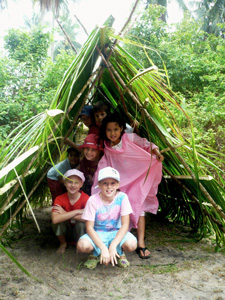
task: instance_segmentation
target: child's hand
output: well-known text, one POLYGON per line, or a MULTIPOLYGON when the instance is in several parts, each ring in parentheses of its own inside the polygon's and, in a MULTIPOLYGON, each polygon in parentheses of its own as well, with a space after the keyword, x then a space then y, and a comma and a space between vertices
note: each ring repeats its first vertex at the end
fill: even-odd
POLYGON ((164 160, 164 156, 160 153, 159 152, 156 156, 157 160, 163 162, 164 160))
POLYGON ((110 261, 110 256, 108 248, 105 246, 102 250, 101 248, 100 263, 101 264, 103 264, 108 265, 110 261))
POLYGON ((109 251, 110 259, 112 266, 116 266, 114 265, 117 264, 117 257, 120 258, 120 256, 117 252, 116 248, 111 242, 110 248, 109 246, 109 251))

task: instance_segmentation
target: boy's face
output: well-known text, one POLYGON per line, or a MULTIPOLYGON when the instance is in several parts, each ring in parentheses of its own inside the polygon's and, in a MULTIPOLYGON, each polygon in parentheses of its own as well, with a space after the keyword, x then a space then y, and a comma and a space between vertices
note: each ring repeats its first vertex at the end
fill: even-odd
POLYGON ((101 126, 103 120, 107 115, 108 114, 104 111, 98 111, 100 112, 95 112, 94 115, 96 124, 99 126, 101 126))
POLYGON ((90 161, 94 161, 98 159, 99 155, 99 150, 92 148, 84 148, 84 150, 83 150, 85 158, 90 161))
POLYGON ((83 182, 78 176, 74 175, 71 176, 67 179, 64 181, 65 188, 66 187, 68 193, 72 195, 73 195, 79 192, 81 187, 83 186, 83 182))
POLYGON ((92 124, 92 120, 90 116, 86 115, 81 115, 81 117, 80 117, 82 121, 85 125, 86 126, 89 128, 92 124))
POLYGON ((116 180, 111 178, 107 178, 105 179, 104 179, 99 182, 98 183, 99 188, 100 188, 103 198, 108 199, 110 199, 114 197, 118 188, 119 188, 119 182, 116 180))
POLYGON ((73 151, 71 151, 68 155, 68 159, 71 166, 72 167, 76 167, 79 163, 79 156, 77 152, 73 151))

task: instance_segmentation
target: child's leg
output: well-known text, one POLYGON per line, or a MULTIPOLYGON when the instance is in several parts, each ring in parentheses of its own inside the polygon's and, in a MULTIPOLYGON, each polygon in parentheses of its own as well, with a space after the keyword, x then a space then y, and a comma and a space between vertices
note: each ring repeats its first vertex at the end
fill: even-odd
POLYGON ((138 250, 140 254, 140 256, 148 258, 150 254, 150 251, 147 249, 144 248, 146 248, 145 243, 145 239, 144 241, 145 235, 145 216, 140 214, 137 228, 138 246, 138 250), (141 250, 140 248, 141 248, 145 249, 145 251, 141 250))
POLYGON ((137 240, 135 236, 132 233, 128 232, 127 232, 123 239, 122 239, 120 243, 117 247, 117 251, 119 255, 123 255, 123 252, 130 252, 135 251, 135 250, 137 247, 137 240))
POLYGON ((134 251, 137 247, 137 240, 135 236, 129 232, 127 232, 127 233, 124 237, 119 245, 118 244, 117 251, 120 256, 121 257, 117 260, 119 268, 126 268, 130 266, 130 264, 125 255, 124 252, 130 252, 134 251))
POLYGON ((66 238, 67 227, 65 223, 63 221, 62 223, 56 224, 52 224, 53 231, 54 231, 59 241, 60 245, 60 246, 56 252, 56 253, 63 254, 64 254, 67 247, 67 243, 66 238))
POLYGON ((82 253, 91 253, 94 249, 93 245, 92 244, 89 240, 84 237, 87 235, 85 235, 81 237, 78 242, 77 246, 77 250, 82 253))
POLYGON ((66 238, 64 235, 61 235, 57 236, 57 237, 60 243, 60 245, 57 251, 55 252, 59 254, 64 254, 67 247, 67 243, 66 238))
MULTIPOLYGON (((77 246, 77 250, 80 252, 87 253, 91 253, 94 249, 93 243, 89 236, 86 234, 79 239, 77 246)), ((87 260, 84 264, 85 267, 89 269, 95 269, 97 265, 99 262, 99 257, 96 255, 90 254, 87 260)))

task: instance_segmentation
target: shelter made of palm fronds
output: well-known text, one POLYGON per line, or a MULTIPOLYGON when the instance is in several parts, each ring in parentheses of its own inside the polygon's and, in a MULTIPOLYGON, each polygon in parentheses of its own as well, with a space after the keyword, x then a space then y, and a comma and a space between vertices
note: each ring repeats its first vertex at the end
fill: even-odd
POLYGON ((203 149, 196 145, 188 115, 183 111, 179 104, 179 100, 166 84, 165 72, 152 65, 144 70, 141 64, 124 50, 123 44, 118 42, 120 37, 115 36, 111 27, 114 19, 110 16, 103 27, 94 29, 69 68, 65 74, 48 111, 42 113, 22 124, 11 133, 11 140, 10 144, 5 143, 1 149, 0 154, 0 237, 5 233, 14 220, 19 218, 27 204, 36 204, 46 195, 40 194, 41 185, 45 180, 47 171, 52 164, 57 163, 65 147, 64 140, 67 136, 76 142, 78 119, 83 105, 100 100, 109 103, 112 110, 119 110, 128 124, 135 120, 139 122, 139 134, 155 143, 164 154, 163 171, 164 176, 159 188, 158 196, 160 204, 160 212, 163 216, 176 220, 180 220, 203 233, 207 231, 215 234, 218 244, 224 243, 225 221, 225 191, 222 187, 213 177, 209 170, 215 170, 219 176, 223 173, 209 158, 210 149, 203 149), (190 137, 183 137, 172 111, 186 119, 190 129, 190 137))

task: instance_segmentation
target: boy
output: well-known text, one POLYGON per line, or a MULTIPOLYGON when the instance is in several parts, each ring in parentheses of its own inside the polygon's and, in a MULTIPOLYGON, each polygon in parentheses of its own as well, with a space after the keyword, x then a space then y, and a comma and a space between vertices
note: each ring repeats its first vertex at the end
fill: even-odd
POLYGON ((99 101, 93 104, 93 109, 95 121, 96 125, 100 127, 104 118, 109 114, 110 110, 108 105, 101 101, 99 101))
POLYGON ((52 217, 53 229, 60 243, 60 246, 56 253, 62 254, 65 252, 69 240, 76 241, 85 233, 85 224, 82 218, 82 214, 85 206, 89 197, 88 195, 83 192, 79 192, 85 180, 84 174, 78 170, 74 169, 70 169, 65 173, 63 178, 64 182, 67 192, 55 198, 53 209, 52 207, 52 217))
POLYGON ((88 253, 93 251, 93 255, 90 255, 84 266, 90 269, 94 269, 98 263, 107 265, 111 262, 113 266, 116 264, 123 269, 130 265, 123 251, 128 252, 134 251, 137 246, 137 239, 128 231, 129 225, 129 214, 132 213, 132 209, 126 194, 118 190, 120 180, 120 176, 118 171, 110 167, 106 167, 99 171, 98 180, 98 185, 100 189, 100 192, 90 197, 88 201, 82 217, 86 222, 86 228, 87 234, 81 237, 77 246, 78 251, 88 253))
POLYGON ((63 183, 62 174, 63 174, 70 169, 74 169, 79 165, 80 159, 80 154, 79 150, 77 150, 71 147, 67 150, 68 158, 55 165, 49 170, 47 174, 47 178, 48 186, 49 186, 52 197, 52 204, 57 196, 61 195, 66 192, 66 191, 65 187, 63 183))

